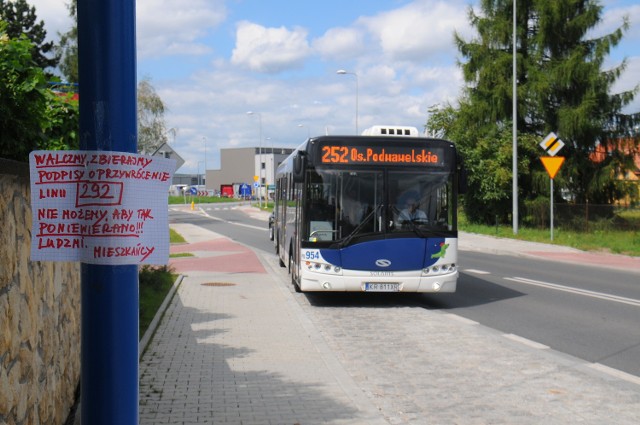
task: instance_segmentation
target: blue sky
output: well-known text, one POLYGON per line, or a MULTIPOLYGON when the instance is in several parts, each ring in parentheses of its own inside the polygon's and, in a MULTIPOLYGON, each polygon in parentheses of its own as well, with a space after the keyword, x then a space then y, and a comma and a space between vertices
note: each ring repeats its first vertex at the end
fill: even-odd
MULTIPOLYGON (((453 42, 454 30, 469 40, 474 34, 467 20, 468 6, 476 8, 480 0, 325 0, 319 3, 287 0, 137 0, 137 26, 138 78, 149 78, 168 108, 166 124, 178 131, 171 143, 187 162, 178 172, 201 172, 206 148, 207 169, 219 168, 220 148, 259 146, 260 121, 264 146, 295 147, 309 135, 355 133, 357 98, 359 131, 376 124, 412 125, 422 130, 428 116, 429 106, 455 102, 462 87, 461 74, 456 62, 459 58, 453 42), (357 74, 337 75, 339 68, 357 74), (259 115, 248 116, 246 111, 256 111, 259 115)), ((614 89, 627 90, 640 83, 640 1, 605 0, 601 25, 592 32, 594 36, 608 33, 620 25, 625 14, 630 17, 631 27, 620 46, 610 55, 608 66, 616 65, 626 56, 629 66, 614 89)), ((45 23, 51 39, 70 25, 64 0, 29 0, 45 23)), ((640 95, 629 109, 640 112, 640 95)))

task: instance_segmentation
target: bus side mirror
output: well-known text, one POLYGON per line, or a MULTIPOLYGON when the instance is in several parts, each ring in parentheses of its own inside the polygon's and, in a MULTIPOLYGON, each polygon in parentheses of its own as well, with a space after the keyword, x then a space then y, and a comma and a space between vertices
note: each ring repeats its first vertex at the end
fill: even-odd
POLYGON ((304 182, 305 164, 306 166, 305 158, 300 151, 293 159, 293 163, 292 178, 295 183, 300 183, 304 182))
POLYGON ((464 194, 467 192, 468 188, 468 174, 467 169, 463 166, 461 166, 458 173, 458 194, 464 194))
POLYGON ((464 164, 464 161, 462 157, 459 152, 456 155, 457 168, 458 180, 458 194, 465 194, 468 190, 468 173, 466 168, 464 164))

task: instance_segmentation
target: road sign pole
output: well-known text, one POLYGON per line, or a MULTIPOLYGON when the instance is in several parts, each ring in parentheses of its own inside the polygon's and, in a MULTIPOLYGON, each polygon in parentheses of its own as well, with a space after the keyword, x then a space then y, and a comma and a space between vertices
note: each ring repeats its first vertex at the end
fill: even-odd
POLYGON ((564 147, 564 143, 554 132, 550 132, 538 145, 550 156, 541 157, 541 160, 550 177, 550 238, 553 242, 554 218, 554 198, 553 194, 554 190, 554 178, 566 158, 555 155, 564 147))
POLYGON ((550 237, 551 241, 553 241, 554 221, 554 202, 553 204, 554 198, 553 194, 554 192, 554 179, 550 177, 550 231, 550 237))
POLYGON ((551 240, 553 240, 553 204, 554 198, 553 194, 554 188, 553 184, 555 176, 559 170, 565 159, 564 157, 541 157, 541 160, 550 177, 550 218, 551 240))
MULTIPOLYGON (((136 265, 116 266, 82 264, 81 285, 81 423, 95 425, 110 424, 129 425, 138 423, 138 269, 136 265)), ((136 102, 135 7, 135 0, 77 0, 80 113, 80 149, 87 150, 118 151, 135 153, 137 149, 136 102)))

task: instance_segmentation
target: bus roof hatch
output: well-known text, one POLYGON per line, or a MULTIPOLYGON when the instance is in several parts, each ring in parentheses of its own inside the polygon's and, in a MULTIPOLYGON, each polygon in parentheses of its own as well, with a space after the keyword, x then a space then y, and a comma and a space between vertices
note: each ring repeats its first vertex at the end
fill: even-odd
POLYGON ((417 127, 403 126, 376 125, 362 131, 362 135, 367 136, 392 136, 419 137, 419 133, 417 127))

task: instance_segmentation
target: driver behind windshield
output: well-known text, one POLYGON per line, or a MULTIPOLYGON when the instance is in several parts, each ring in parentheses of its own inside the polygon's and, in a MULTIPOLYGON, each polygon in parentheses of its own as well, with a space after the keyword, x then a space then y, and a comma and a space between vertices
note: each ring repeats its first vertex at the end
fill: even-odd
POLYGON ((405 205, 405 209, 401 210, 398 216, 398 221, 401 225, 404 222, 410 222, 421 221, 423 222, 427 220, 427 216, 425 212, 419 209, 419 205, 417 201, 415 196, 410 196, 406 198, 405 205))

